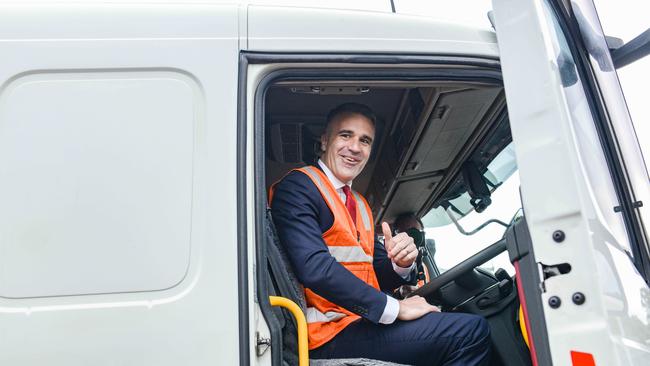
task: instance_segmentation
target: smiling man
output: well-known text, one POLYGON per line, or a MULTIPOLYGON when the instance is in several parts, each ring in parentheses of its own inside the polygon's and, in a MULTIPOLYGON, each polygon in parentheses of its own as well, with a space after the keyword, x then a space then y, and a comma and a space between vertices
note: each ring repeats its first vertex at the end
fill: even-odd
POLYGON ((387 295, 402 284, 415 283, 414 262, 418 253, 412 238, 403 233, 392 236, 388 224, 382 223, 385 246, 376 240, 371 210, 364 198, 351 188, 354 179, 361 173, 369 158, 375 136, 375 116, 368 107, 359 104, 349 103, 337 107, 328 114, 326 131, 321 138, 321 156, 317 166, 307 166, 291 172, 271 189, 271 205, 278 234, 299 280, 305 286, 310 358, 368 358, 417 365, 479 365, 487 363, 489 352, 489 329, 484 319, 474 315, 443 313, 418 296, 399 301, 387 295))

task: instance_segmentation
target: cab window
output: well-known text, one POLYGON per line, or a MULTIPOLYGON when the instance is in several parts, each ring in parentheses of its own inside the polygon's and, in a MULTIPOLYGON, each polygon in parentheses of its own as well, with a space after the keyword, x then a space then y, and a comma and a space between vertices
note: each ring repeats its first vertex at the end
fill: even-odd
MULTIPOLYGON (((429 248, 429 253, 433 253, 433 260, 441 273, 442 273, 502 238, 507 227, 514 218, 521 214, 521 202, 519 194, 519 177, 515 160, 514 147, 511 142, 489 163, 486 170, 482 175, 484 181, 491 191, 490 199, 491 203, 479 213, 471 204, 472 198, 462 177, 453 189, 445 195, 447 199, 442 201, 425 215, 422 220, 425 227, 426 237, 434 240, 428 242, 429 248), (460 186, 461 192, 452 192, 460 186)), ((508 258, 507 252, 502 254, 480 266, 493 274, 499 268, 505 269, 510 275, 514 275, 514 269, 508 258)))

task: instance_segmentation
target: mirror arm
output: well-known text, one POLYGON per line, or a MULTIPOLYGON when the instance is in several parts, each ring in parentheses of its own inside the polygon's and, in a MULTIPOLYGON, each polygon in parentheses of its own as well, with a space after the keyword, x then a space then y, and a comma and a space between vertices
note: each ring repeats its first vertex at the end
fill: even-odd
POLYGON ((650 54, 650 29, 648 29, 627 43, 611 52, 613 62, 616 69, 620 68, 638 60, 650 54))
POLYGON ((496 223, 508 228, 508 225, 501 221, 496 219, 491 219, 485 222, 475 229, 469 232, 466 231, 462 228, 453 214, 450 209, 450 207, 446 207, 445 211, 456 227, 460 233, 461 233, 467 236, 470 236, 474 234, 482 229, 486 226, 491 223, 496 223))

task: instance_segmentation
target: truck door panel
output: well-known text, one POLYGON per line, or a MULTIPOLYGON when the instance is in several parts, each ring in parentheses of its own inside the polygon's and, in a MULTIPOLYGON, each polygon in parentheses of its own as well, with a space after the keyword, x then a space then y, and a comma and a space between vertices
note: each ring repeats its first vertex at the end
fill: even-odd
POLYGON ((86 365, 90 364, 191 365, 235 364, 238 360, 237 313, 236 223, 233 214, 237 209, 235 193, 236 88, 238 40, 237 7, 196 5, 75 5, 48 6, 2 5, 0 47, 4 59, 0 67, 0 196, 3 202, 0 212, 0 327, 4 330, 0 343, 0 363, 15 365, 86 365))
POLYGON ((618 365, 643 365, 650 361, 650 353, 646 347, 637 347, 650 339, 648 324, 649 305, 637 296, 649 291, 639 271, 644 269, 643 240, 634 235, 641 223, 622 216, 616 208, 633 195, 632 185, 621 184, 637 173, 630 173, 630 169, 638 169, 635 159, 627 169, 616 164, 620 150, 606 141, 612 134, 605 129, 603 110, 620 107, 613 99, 605 100, 606 108, 601 103, 600 96, 589 79, 589 72, 596 67, 586 65, 579 56, 581 47, 568 35, 564 20, 557 12, 558 8, 546 2, 530 2, 495 0, 493 4, 510 120, 520 174, 523 206, 531 237, 534 259, 519 263, 521 271, 528 273, 538 267, 540 282, 524 284, 540 288, 541 305, 527 308, 532 317, 543 316, 547 327, 548 343, 553 364, 570 364, 575 352, 590 354, 597 364, 618 365), (559 263, 569 263, 572 271, 555 276, 542 276, 542 269, 559 263), (584 295, 586 301, 573 301, 578 293, 584 295))

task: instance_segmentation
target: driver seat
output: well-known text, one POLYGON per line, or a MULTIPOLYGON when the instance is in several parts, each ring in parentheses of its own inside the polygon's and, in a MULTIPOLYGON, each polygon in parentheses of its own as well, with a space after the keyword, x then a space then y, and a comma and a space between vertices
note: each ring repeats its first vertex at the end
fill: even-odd
MULTIPOLYGON (((272 220, 271 211, 267 207, 265 221, 266 254, 268 265, 268 272, 270 281, 269 294, 284 297, 298 304, 304 314, 307 307, 302 286, 298 281, 290 265, 285 251, 280 243, 272 220)), ((273 311, 282 329, 282 359, 283 365, 298 365, 298 357, 297 326, 293 317, 290 312, 282 308, 274 307, 273 311)), ((363 358, 355 359, 318 359, 310 360, 310 366, 406 366, 401 364, 363 358)))

